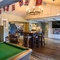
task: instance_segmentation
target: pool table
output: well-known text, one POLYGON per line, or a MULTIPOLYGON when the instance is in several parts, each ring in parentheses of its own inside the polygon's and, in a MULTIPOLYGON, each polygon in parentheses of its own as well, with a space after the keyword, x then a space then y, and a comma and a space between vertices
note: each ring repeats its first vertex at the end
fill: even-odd
POLYGON ((0 60, 29 60, 30 58, 30 56, 32 52, 32 50, 28 48, 24 48, 19 46, 17 46, 13 44, 4 42, 0 42, 0 60))

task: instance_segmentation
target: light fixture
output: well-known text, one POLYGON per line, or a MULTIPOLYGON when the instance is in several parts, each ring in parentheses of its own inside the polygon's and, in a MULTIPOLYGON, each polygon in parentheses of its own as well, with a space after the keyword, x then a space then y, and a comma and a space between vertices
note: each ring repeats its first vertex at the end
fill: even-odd
POLYGON ((51 0, 54 1, 56 0, 51 0))
POLYGON ((60 13, 57 13, 58 17, 60 14, 60 13))
POLYGON ((43 13, 43 7, 39 6, 39 10, 36 10, 35 6, 34 5, 32 10, 29 9, 29 6, 26 10, 27 15, 28 14, 35 15, 43 13))
POLYGON ((0 0, 1 3, 3 0, 0 0))

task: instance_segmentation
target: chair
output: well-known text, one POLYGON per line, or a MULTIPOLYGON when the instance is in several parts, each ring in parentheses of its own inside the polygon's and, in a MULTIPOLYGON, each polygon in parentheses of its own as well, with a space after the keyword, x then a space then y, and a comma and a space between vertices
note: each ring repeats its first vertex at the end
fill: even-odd
POLYGON ((39 34, 40 33, 35 33, 33 37, 34 37, 34 42, 33 43, 34 47, 38 47, 38 49, 41 45, 41 47, 45 46, 45 42, 44 35, 43 33, 39 34))
POLYGON ((45 41, 44 34, 43 33, 39 35, 39 40, 41 47, 45 46, 45 41))
POLYGON ((32 36, 32 34, 27 32, 25 32, 24 35, 24 46, 29 48, 33 48, 32 36))
POLYGON ((33 43, 34 47, 39 47, 39 37, 38 33, 35 33, 33 36, 33 43))
POLYGON ((5 38, 5 42, 9 42, 9 36, 6 36, 5 38))
POLYGON ((18 37, 12 34, 10 34, 9 37, 10 42, 13 43, 17 44, 18 42, 18 37))

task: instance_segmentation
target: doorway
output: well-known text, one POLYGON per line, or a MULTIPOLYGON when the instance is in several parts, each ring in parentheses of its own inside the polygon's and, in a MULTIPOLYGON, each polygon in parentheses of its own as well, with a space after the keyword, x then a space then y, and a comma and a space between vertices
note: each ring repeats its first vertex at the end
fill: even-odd
POLYGON ((48 38, 48 23, 44 22, 42 22, 41 25, 41 27, 45 34, 45 38, 48 38))

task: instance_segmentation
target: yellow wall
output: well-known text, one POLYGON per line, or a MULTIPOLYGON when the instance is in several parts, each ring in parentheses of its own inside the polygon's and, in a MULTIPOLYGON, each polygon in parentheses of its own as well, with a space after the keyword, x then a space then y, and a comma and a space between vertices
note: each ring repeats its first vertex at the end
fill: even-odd
POLYGON ((29 32, 29 23, 24 23, 24 32, 29 32))

